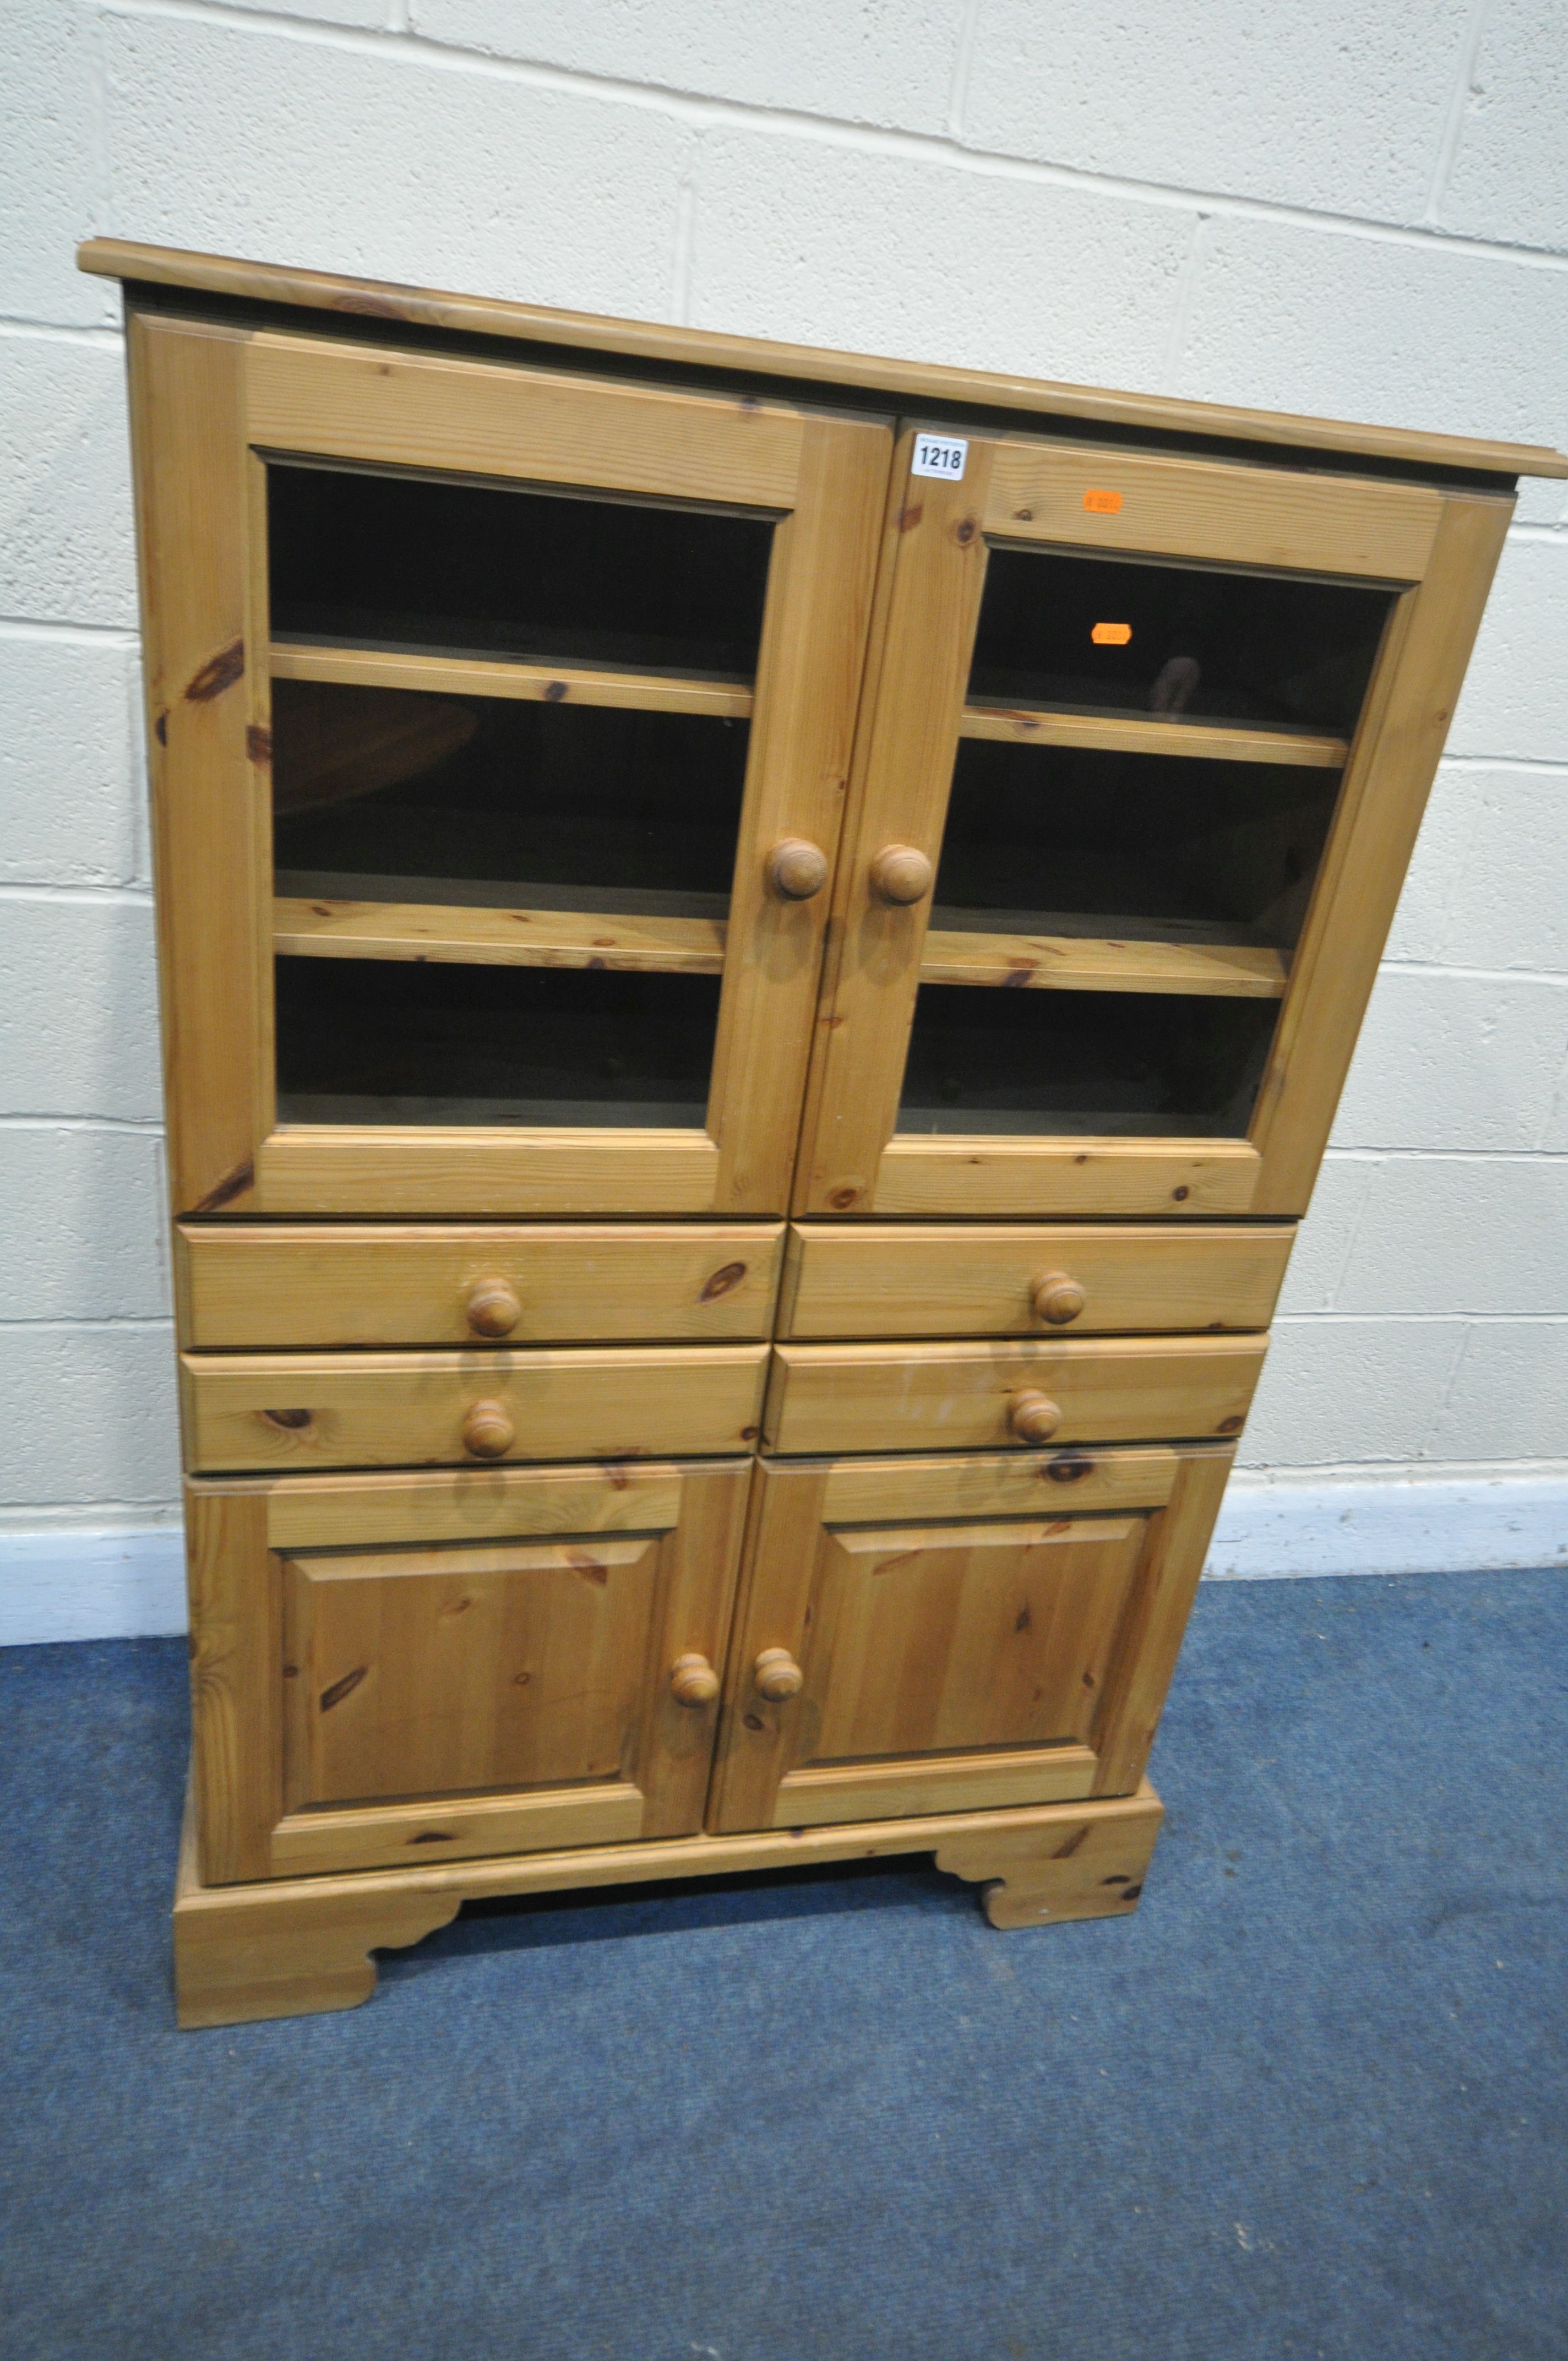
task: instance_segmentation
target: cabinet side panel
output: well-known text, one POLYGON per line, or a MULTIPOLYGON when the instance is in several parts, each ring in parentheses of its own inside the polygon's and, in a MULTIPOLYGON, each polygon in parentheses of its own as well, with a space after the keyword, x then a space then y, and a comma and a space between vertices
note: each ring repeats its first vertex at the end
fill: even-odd
POLYGON ((256 1151, 268 1122, 259 892, 254 863, 255 764, 266 763, 265 696, 264 620, 249 613, 247 456, 244 438, 243 336, 139 315, 131 324, 131 403, 137 487, 171 1198, 177 1212, 242 1209, 253 1202, 256 1151))
POLYGON ((267 1499, 259 1491, 225 1492, 186 1487, 186 1540, 191 1617, 193 1781, 202 1877, 208 1885, 268 1875, 270 1833, 281 1806, 281 1738, 278 1710, 281 1646, 280 1594, 268 1544, 267 1499))
POLYGON ((1092 1791, 1096 1795, 1131 1794, 1142 1778, 1174 1669, 1234 1456, 1229 1449, 1183 1455, 1167 1508, 1153 1520, 1114 1653, 1114 1669, 1104 1691, 1094 1734, 1098 1765, 1092 1791))
POLYGON ((1327 1139, 1514 504, 1507 499, 1464 496, 1445 500, 1429 570, 1419 588, 1406 595, 1392 620, 1346 773, 1340 807, 1307 920, 1250 1136, 1264 1162, 1251 1210, 1256 1213, 1304 1213, 1327 1139))

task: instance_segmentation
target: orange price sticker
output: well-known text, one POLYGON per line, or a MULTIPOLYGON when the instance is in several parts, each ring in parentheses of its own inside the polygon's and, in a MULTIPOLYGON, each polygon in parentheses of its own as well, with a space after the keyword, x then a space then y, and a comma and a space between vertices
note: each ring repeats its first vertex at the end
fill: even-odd
POLYGON ((1082 496, 1082 508, 1089 512, 1110 515, 1119 512, 1123 505, 1123 497, 1117 490, 1090 488, 1082 496))
POLYGON ((1091 629, 1091 642, 1097 645, 1124 645, 1129 643, 1133 635, 1131 625, 1124 622, 1096 622, 1091 629))

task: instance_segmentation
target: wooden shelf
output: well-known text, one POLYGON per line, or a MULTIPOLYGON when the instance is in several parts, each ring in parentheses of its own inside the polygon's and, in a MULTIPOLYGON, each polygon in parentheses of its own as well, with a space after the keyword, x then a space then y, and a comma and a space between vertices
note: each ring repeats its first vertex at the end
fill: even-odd
POLYGON ((576 664, 427 654, 413 651, 322 645, 297 642, 274 642, 271 652, 272 678, 519 700, 634 708, 745 719, 752 712, 753 692, 745 682, 669 674, 628 672, 576 664))
POLYGON ((282 956, 598 969, 628 972, 718 974, 723 965, 727 922, 707 917, 630 916, 542 909, 279 897, 274 903, 274 951, 282 956))
POLYGON ((1206 724, 1141 717, 1069 713, 1029 707, 976 704, 966 707, 960 719, 961 737, 1121 752, 1136 752, 1304 767, 1342 768, 1348 758, 1348 743, 1341 738, 1227 724, 1206 724))
POLYGON ((1278 999, 1284 993, 1288 972, 1284 956, 1272 947, 1180 940, 1095 938, 1061 934, 992 934, 933 929, 927 933, 920 967, 921 983, 1005 987, 1278 999))

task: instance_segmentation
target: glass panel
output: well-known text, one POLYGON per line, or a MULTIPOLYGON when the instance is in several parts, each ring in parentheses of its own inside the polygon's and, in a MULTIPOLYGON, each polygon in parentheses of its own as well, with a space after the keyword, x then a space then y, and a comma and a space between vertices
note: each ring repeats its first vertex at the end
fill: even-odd
POLYGON ((1274 1002, 1158 994, 1004 989, 926 984, 918 992, 898 1124, 899 1134, 1244 1136, 1277 1013, 1274 1002))
POLYGON ((273 687, 275 851, 280 895, 724 917, 729 906, 746 765, 748 726, 744 721, 661 712, 457 697, 278 680, 273 687))
POLYGON ((438 652, 568 659, 636 670, 676 669, 751 678, 755 667, 772 540, 771 522, 631 502, 372 473, 273 464, 269 468, 271 626, 275 638, 438 652))
POLYGON ((970 691, 971 700, 1029 703, 1070 709, 1254 722, 1346 735, 1358 713, 1392 596, 1382 589, 1179 565, 1000 548, 990 553, 970 691))
POLYGON ((1298 936, 1341 782, 1338 771, 965 741, 959 746, 931 917, 932 927, 1003 933, 1155 936, 1214 942, 1250 941, 1288 949, 1298 936))
POLYGON ((313 1123, 602 1125, 703 1126, 718 1007, 717 976, 288 957, 276 961, 279 1114, 283 1121, 313 1123))

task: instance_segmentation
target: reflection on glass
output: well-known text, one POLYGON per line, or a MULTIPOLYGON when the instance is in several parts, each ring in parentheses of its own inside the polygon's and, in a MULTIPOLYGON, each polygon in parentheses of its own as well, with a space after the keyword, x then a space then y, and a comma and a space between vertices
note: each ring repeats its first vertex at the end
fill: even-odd
POLYGON ((755 668, 772 539, 771 522, 641 503, 387 474, 274 463, 268 468, 272 632, 277 639, 572 661, 647 672, 674 669, 750 679, 755 668))
POLYGON ((276 961, 279 1114, 283 1122, 426 1125, 510 1124, 702 1127, 718 1006, 718 976, 291 957, 276 961))
POLYGON ((991 551, 970 686, 970 701, 1034 704, 1062 709, 1254 723, 1347 735, 1359 711, 1391 599, 1388 591, 1294 577, 999 547, 991 551))
POLYGON ((1214 942, 1249 940, 1288 949, 1296 939, 1319 863, 1339 785, 1338 771, 1052 748, 973 739, 959 743, 931 917, 932 927, 1021 933, 1152 934, 1214 942))
POLYGON ((446 696, 279 681, 274 686, 275 857, 280 894, 350 895, 386 901, 495 902, 526 906, 723 917, 728 907, 745 775, 748 724, 707 716, 446 696))
POLYGON ((1161 994, 1003 989, 926 984, 918 992, 897 1127, 900 1134, 1112 1135, 1238 1137, 1245 1135, 1278 1010, 1274 1002, 1161 994))

